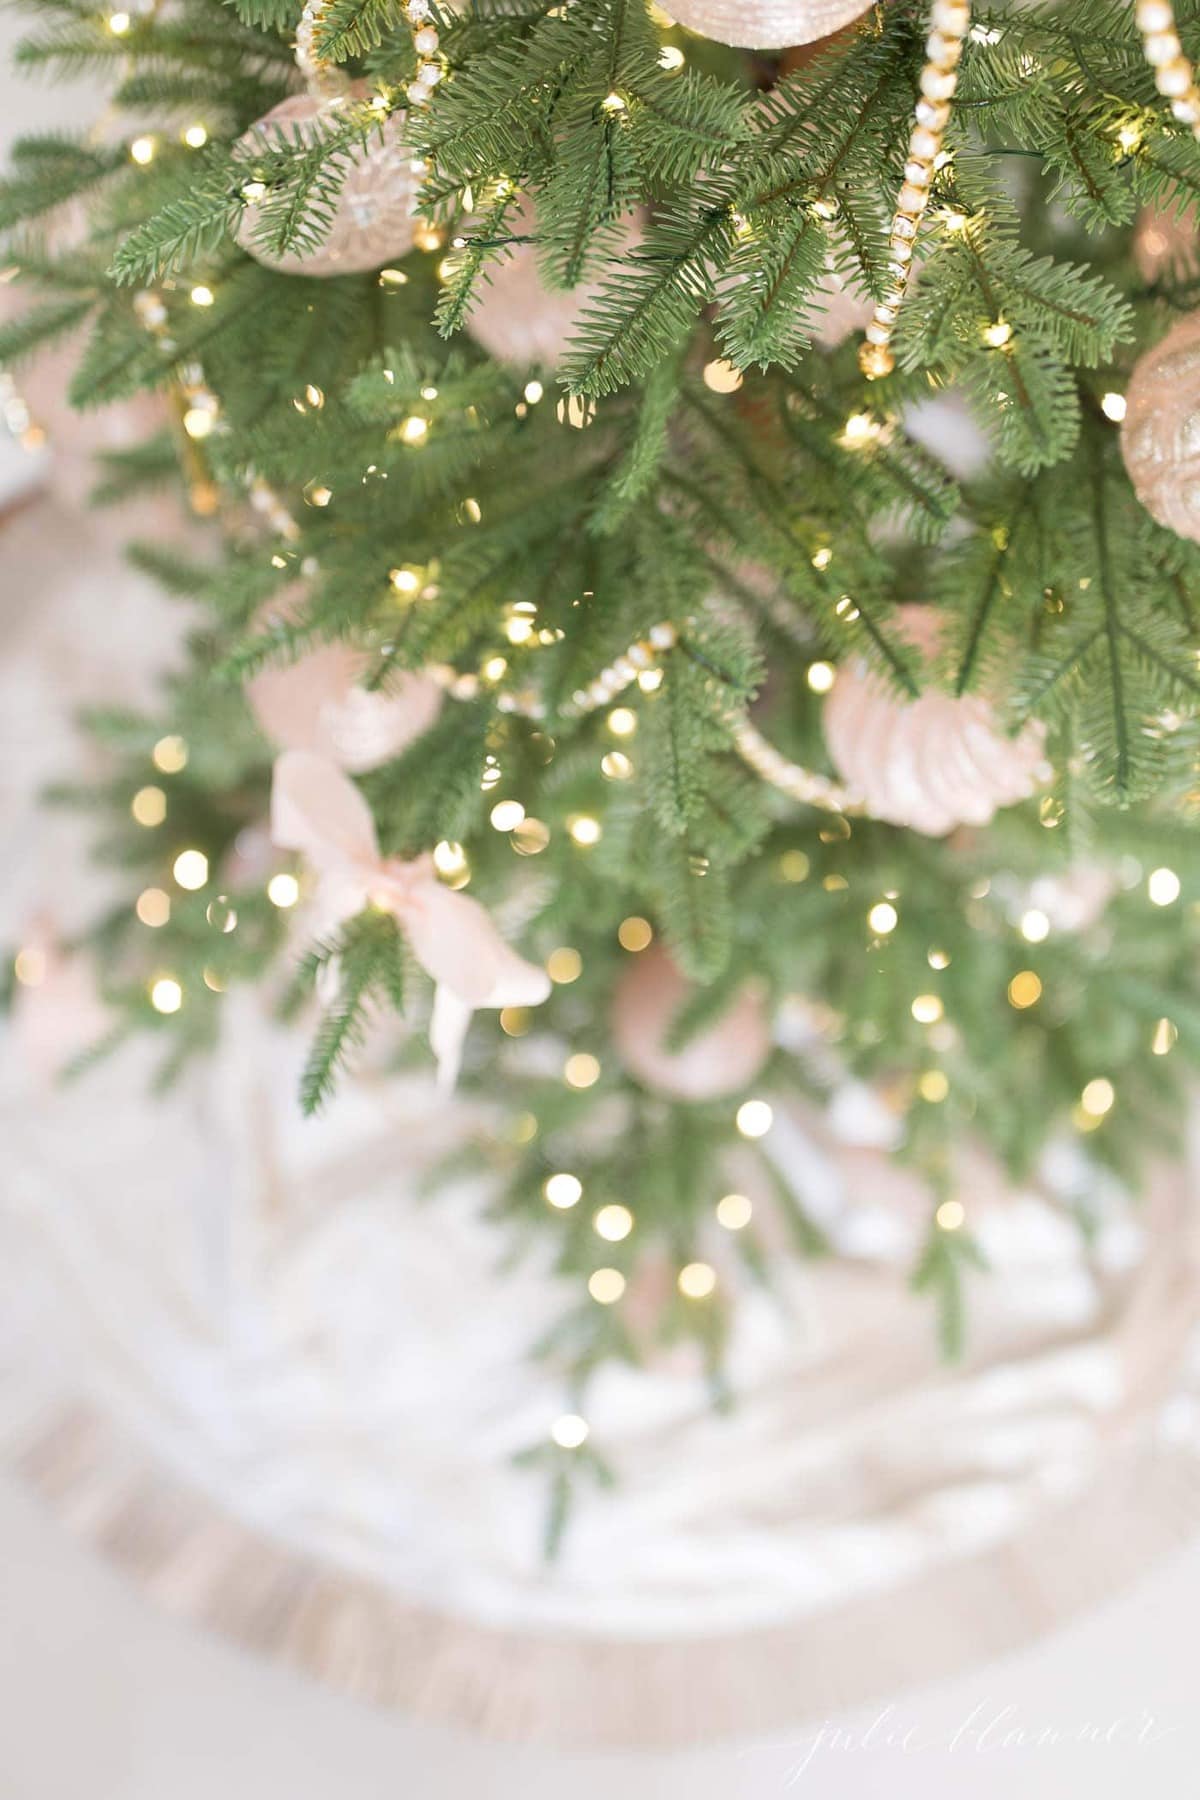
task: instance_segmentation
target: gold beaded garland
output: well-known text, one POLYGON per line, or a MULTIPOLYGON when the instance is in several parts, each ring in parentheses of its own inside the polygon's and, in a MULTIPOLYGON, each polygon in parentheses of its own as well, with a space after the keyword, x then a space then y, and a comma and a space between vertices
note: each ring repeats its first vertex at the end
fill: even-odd
POLYGON ((920 77, 920 97, 916 106, 904 174, 890 228, 888 273, 890 285, 876 305, 859 354, 860 367, 869 380, 890 375, 895 365, 890 345, 895 322, 910 279, 915 240, 929 198, 934 170, 950 113, 950 102, 956 88, 963 44, 970 27, 971 15, 968 0, 934 0, 926 49, 927 58, 920 77))

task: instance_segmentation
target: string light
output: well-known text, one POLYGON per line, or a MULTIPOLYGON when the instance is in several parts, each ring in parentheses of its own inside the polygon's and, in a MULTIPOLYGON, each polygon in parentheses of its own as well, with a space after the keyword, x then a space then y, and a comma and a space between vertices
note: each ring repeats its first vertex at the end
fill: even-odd
POLYGON ((1111 422, 1120 423, 1125 418, 1127 407, 1125 395, 1115 391, 1109 391, 1103 395, 1100 403, 1102 412, 1111 422))
POLYGON ((550 1434, 555 1444, 566 1450, 574 1450, 582 1446, 589 1434, 588 1422, 580 1415, 575 1413, 563 1413, 552 1424, 550 1434))
POLYGON ((721 1198, 716 1207, 716 1217, 721 1226, 730 1231, 737 1231, 745 1228, 750 1222, 753 1211, 752 1203, 748 1197, 739 1193, 730 1193, 721 1198))
POLYGON ((140 166, 147 166, 153 159, 156 152, 156 141, 152 136, 145 135, 134 138, 129 147, 129 153, 132 160, 140 166))
POLYGON ((595 1215, 593 1221, 593 1228, 598 1235, 609 1242, 618 1242, 624 1240, 632 1232, 634 1225, 634 1216, 628 1207, 618 1203, 610 1203, 600 1208, 595 1215))
POLYGON ((677 1279, 678 1289, 683 1296, 692 1300, 698 1300, 706 1298, 712 1294, 716 1286, 716 1273, 712 1266, 704 1262, 697 1261, 685 1265, 679 1272, 677 1279))
POLYGON ((646 949, 652 941, 653 931, 648 921, 639 916, 631 915, 622 921, 618 929, 618 941, 621 947, 630 953, 637 953, 646 949))
POLYGON ((164 822, 167 812, 167 798, 163 790, 157 786, 147 785, 138 790, 132 798, 130 808, 134 820, 140 825, 147 828, 157 827, 164 822))
POLYGON ((1156 1023, 1151 1045, 1152 1053, 1156 1056, 1164 1056, 1170 1053, 1178 1041, 1178 1029, 1170 1019, 1164 1016, 1156 1023))
POLYGON ((1050 930, 1050 921, 1047 915, 1039 909, 1034 908, 1026 911, 1021 918, 1019 929, 1022 937, 1031 944, 1041 943, 1048 937, 1050 930))
POLYGON ((569 947, 560 947, 551 952, 546 961, 546 970, 552 981, 560 985, 569 985, 579 978, 583 967, 583 960, 579 950, 569 947))
POLYGON ((559 1210, 568 1210, 576 1205, 582 1197, 583 1185, 576 1175, 565 1172, 559 1172, 548 1177, 543 1186, 544 1197, 550 1205, 559 1210))
POLYGON ((897 926, 899 919, 898 911, 890 902, 882 901, 873 906, 868 913, 868 923, 873 933, 881 936, 890 934, 897 926))
POLYGON ((826 694, 831 690, 836 680, 836 670, 832 664, 821 660, 810 665, 806 674, 807 685, 813 693, 826 694))
POLYGON ((965 1220, 965 1208, 958 1199, 948 1199, 938 1206, 935 1213, 936 1224, 942 1231, 955 1231, 961 1228, 965 1220))
POLYGON ((918 1080, 918 1091, 922 1099, 931 1104, 940 1104, 948 1097, 950 1084, 945 1072, 939 1069, 930 1069, 922 1072, 918 1080))
POLYGON ((911 1015, 918 1023, 927 1025, 939 1022, 944 1014, 944 1006, 939 996, 932 994, 922 994, 913 999, 911 1006, 911 1015))
POLYGON ((1182 890, 1182 884, 1178 875, 1171 868, 1161 867, 1151 872, 1147 880, 1147 891, 1151 903, 1158 907, 1166 907, 1177 901, 1182 890))
POLYGON ((757 1099, 744 1101, 736 1112, 736 1127, 740 1134, 749 1139, 757 1139, 766 1135, 771 1129, 773 1122, 773 1110, 768 1102, 757 1099))
POLYGON ((267 895, 272 904, 282 910, 293 907, 298 901, 300 893, 299 883, 295 876, 289 873, 281 872, 271 877, 267 885, 267 895))
POLYGON ((135 907, 136 915, 142 924, 155 929, 163 927, 169 922, 171 907, 169 895, 163 890, 158 888, 150 888, 145 890, 138 896, 135 907))
POLYGON ((1112 1109, 1116 1098, 1115 1090, 1111 1081, 1104 1077, 1097 1077, 1087 1083, 1081 1095, 1080 1105, 1084 1113, 1096 1118, 1102 1118, 1112 1109))
POLYGON ((183 991, 179 982, 172 977, 162 976, 153 981, 150 991, 151 1004, 156 1011, 164 1015, 171 1015, 179 1011, 183 1002, 183 991))
POLYGON ((599 820, 590 815, 575 815, 568 820, 568 832, 573 841, 581 847, 590 848, 600 841, 602 830, 599 820))
POLYGON ((201 850, 189 849, 180 853, 176 858, 173 865, 173 876, 178 885, 186 890, 197 891, 206 884, 209 874, 209 864, 207 856, 201 850))
POLYGON ((187 147, 195 149, 202 148, 208 141, 208 130, 201 122, 196 122, 185 129, 182 135, 182 140, 187 147))
POLYGON ((440 879, 449 887, 456 889, 466 886, 470 877, 469 861, 462 845, 456 841, 441 840, 434 847, 432 854, 435 871, 440 879))
POLYGON ((17 951, 13 963, 13 972, 16 980, 19 984, 28 988, 36 988, 44 982, 48 971, 48 960, 44 951, 36 946, 26 946, 17 951))
POLYGON ((615 1304, 624 1294, 626 1287, 626 1278, 618 1269, 605 1267, 594 1271, 588 1281, 588 1291, 592 1299, 603 1305, 615 1304))
POLYGON ((494 829, 502 833, 510 832, 525 819, 525 807, 517 800, 506 800, 497 803, 491 810, 490 821, 494 829))
POLYGON ((411 445, 418 445, 424 442, 429 430, 429 421, 419 415, 411 415, 403 423, 400 429, 400 435, 404 443, 411 445))
POLYGON ((158 740, 152 749, 152 760, 156 768, 164 773, 171 774, 178 773, 186 766, 188 759, 188 747, 184 738, 177 735, 168 735, 158 740))
POLYGON ((601 1067, 597 1058, 589 1053, 575 1053, 568 1057, 564 1069, 564 1079, 567 1085, 577 1090, 584 1090, 595 1084, 601 1074, 601 1067))
POLYGON ((1014 976, 1008 986, 1008 999, 1014 1009, 1025 1010, 1037 1004, 1043 993, 1043 983, 1035 971, 1023 970, 1014 976))
POLYGON ((636 733, 638 723, 637 716, 631 709, 623 707, 613 708, 606 721, 609 730, 618 737, 628 737, 636 733))
POLYGON ((703 370, 703 379, 705 384, 711 391, 721 394, 736 392, 743 384, 743 374, 734 363, 726 359, 717 359, 706 364, 703 370))
POLYGON ((212 306, 214 302, 214 294, 210 287, 204 284, 198 284, 190 290, 189 298, 192 304, 198 307, 205 308, 212 306))
POLYGON ((926 959, 930 968, 938 972, 943 971, 950 965, 950 955, 942 949, 934 947, 929 950, 926 959))
POLYGON ((118 11, 111 14, 107 21, 108 30, 115 36, 124 36, 130 31, 132 23, 130 13, 123 11, 118 11))

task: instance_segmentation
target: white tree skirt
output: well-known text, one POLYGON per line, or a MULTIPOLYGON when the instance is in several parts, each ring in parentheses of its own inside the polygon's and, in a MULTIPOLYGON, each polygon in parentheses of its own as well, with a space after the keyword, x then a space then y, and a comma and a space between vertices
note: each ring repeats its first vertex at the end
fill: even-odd
MULTIPOLYGON (((72 996, 55 982, 34 991, 0 1049, 0 1425, 9 1456, 76 1528, 170 1604, 357 1693, 489 1730, 602 1742, 675 1742, 824 1712, 1011 1646, 1128 1576, 1188 1531, 1198 1478, 1194 1359, 1189 1351, 1200 1297, 1191 1166, 1160 1173, 1137 1218, 1111 1205, 1089 1250, 1059 1204, 1035 1192, 1006 1194, 977 1171, 967 1195, 994 1273, 972 1283, 972 1358, 960 1369, 940 1365, 927 1306, 905 1288, 919 1224, 908 1184, 879 1152, 850 1148, 783 1107, 779 1156, 844 1253, 789 1268, 776 1298, 746 1286, 731 1352, 730 1416, 717 1417, 686 1358, 645 1373, 607 1370, 587 1406, 596 1446, 619 1476, 615 1491, 583 1491, 559 1563, 540 1558, 543 1486, 513 1452, 543 1441, 565 1395, 527 1350, 572 1296, 534 1254, 512 1264, 510 1241, 480 1216, 487 1192, 465 1184, 420 1202, 415 1179, 464 1116, 433 1104, 425 1086, 368 1078, 305 1126, 291 1102, 300 1045, 232 995, 223 1054, 161 1105, 144 1097, 145 1060, 135 1050, 65 1092, 40 1079, 37 1055, 63 1025, 72 996)), ((62 719, 84 690, 112 700, 162 654, 161 610, 94 544, 32 519, 8 528, 24 578, 6 648, 0 937, 20 936, 41 896, 74 914, 96 897, 81 871, 77 827, 46 825, 31 801, 36 783, 63 765, 62 719)))

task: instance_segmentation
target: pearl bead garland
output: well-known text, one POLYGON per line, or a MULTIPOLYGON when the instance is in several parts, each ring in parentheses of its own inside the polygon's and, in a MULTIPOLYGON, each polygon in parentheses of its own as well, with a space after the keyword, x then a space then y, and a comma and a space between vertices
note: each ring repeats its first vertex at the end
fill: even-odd
POLYGON ((739 755, 759 777, 795 801, 827 811, 844 812, 860 803, 852 791, 786 758, 769 743, 748 720, 740 720, 734 728, 734 742, 739 755))
POLYGON ((672 623, 664 622, 652 628, 646 639, 638 641, 599 674, 586 689, 577 690, 567 711, 577 715, 589 713, 612 701, 643 672, 651 669, 658 655, 675 647, 678 641, 678 631, 672 623))
MULTIPOLYGON (((440 35, 432 22, 432 0, 405 0, 404 16, 411 29, 418 65, 414 79, 406 88, 408 103, 414 106, 426 105, 445 74, 444 64, 437 59, 440 35)), ((311 92, 325 95, 342 93, 348 85, 344 76, 335 66, 318 54, 316 40, 328 0, 307 0, 296 33, 296 62, 311 92)))
POLYGON ((889 375, 896 365, 890 347, 895 322, 910 280, 915 239, 929 198, 933 176, 958 79, 957 68, 971 20, 969 0, 934 0, 926 49, 927 60, 920 75, 920 93, 909 143, 904 183, 899 192, 890 230, 888 274, 891 284, 874 309, 859 356, 860 367, 869 380, 889 375))
POLYGON ((1193 65, 1184 53, 1177 33, 1173 8, 1169 0, 1136 0, 1135 14, 1146 58, 1153 69, 1157 91, 1171 103, 1171 110, 1177 119, 1191 127, 1193 135, 1200 140, 1200 91, 1197 87, 1193 65))

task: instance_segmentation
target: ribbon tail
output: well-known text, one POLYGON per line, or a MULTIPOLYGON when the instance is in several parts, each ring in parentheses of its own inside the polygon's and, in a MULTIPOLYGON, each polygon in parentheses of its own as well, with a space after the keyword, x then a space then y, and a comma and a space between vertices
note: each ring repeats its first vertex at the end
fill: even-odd
POLYGON ((437 1084, 439 1091, 448 1094, 453 1092, 460 1072, 464 1047, 474 1008, 443 982, 436 985, 429 1029, 429 1040, 437 1065, 437 1084))

